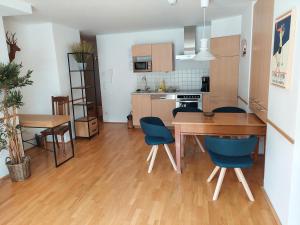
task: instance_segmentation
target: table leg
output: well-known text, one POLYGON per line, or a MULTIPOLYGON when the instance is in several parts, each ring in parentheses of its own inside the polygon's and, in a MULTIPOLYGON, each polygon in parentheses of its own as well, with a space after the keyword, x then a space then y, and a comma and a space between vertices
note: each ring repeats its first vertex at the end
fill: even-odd
POLYGON ((255 161, 257 161, 258 160, 259 150, 260 137, 258 137, 258 140, 255 151, 253 156, 255 161))
POLYGON ((72 157, 74 157, 74 146, 72 136, 72 132, 71 121, 68 122, 69 132, 70 138, 72 150, 72 157))
POLYGON ((52 128, 51 130, 53 142, 53 149, 55 162, 55 166, 58 167, 57 160, 56 151, 55 140, 54 129, 52 128))
POLYGON ((175 125, 175 141, 176 153, 176 157, 177 173, 179 173, 180 175, 181 171, 181 147, 182 143, 180 142, 182 142, 181 138, 180 125, 175 125))

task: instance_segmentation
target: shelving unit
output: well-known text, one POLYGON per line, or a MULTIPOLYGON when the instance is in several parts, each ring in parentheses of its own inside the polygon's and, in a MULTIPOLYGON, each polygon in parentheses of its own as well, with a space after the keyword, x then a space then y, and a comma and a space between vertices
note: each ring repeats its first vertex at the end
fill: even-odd
POLYGON ((75 137, 77 138, 82 137, 86 138, 90 138, 99 133, 98 121, 97 116, 98 115, 97 108, 97 100, 95 83, 96 81, 96 77, 94 59, 94 54, 90 53, 67 53, 68 61, 69 73, 71 92, 71 96, 73 116, 73 120, 75 128, 75 137), (82 59, 84 58, 88 58, 88 63, 77 63, 74 59, 74 54, 81 54, 82 59), (86 84, 85 80, 85 76, 93 76, 93 84, 86 84), (93 99, 87 99, 87 90, 91 90, 89 89, 93 89, 93 99), (93 106, 94 110, 93 116, 88 111, 88 107, 93 106), (83 69, 77 69, 81 67, 83 69))

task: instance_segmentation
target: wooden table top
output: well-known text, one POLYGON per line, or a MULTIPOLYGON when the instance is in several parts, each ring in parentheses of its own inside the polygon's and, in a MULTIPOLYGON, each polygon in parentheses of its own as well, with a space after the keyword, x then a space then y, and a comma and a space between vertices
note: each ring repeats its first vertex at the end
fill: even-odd
POLYGON ((210 117, 204 116, 204 114, 203 113, 193 112, 179 112, 176 116, 172 123, 173 125, 192 124, 194 125, 199 124, 203 125, 220 126, 232 125, 237 126, 260 126, 264 127, 267 125, 259 119, 255 114, 251 113, 215 113, 214 116, 210 117))
POLYGON ((37 127, 44 128, 53 128, 57 126, 61 125, 70 121, 70 116, 68 115, 50 115, 32 114, 18 114, 19 118, 19 122, 20 126, 25 127, 34 127, 39 128, 37 127))

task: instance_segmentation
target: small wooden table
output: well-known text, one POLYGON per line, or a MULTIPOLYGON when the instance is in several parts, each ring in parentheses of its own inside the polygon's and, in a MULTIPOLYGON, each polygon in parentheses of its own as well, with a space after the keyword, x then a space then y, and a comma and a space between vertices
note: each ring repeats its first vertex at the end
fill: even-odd
MULTIPOLYGON (((53 145, 55 164, 56 167, 60 166, 66 162, 70 159, 74 157, 74 148, 72 136, 72 131, 70 117, 69 115, 50 115, 30 114, 19 114, 19 124, 21 127, 32 128, 47 128, 51 129, 52 133, 53 145), (54 132, 54 129, 66 123, 68 123, 70 138, 72 149, 72 154, 70 158, 68 158, 64 161, 58 164, 57 160, 56 151, 54 132)), ((27 142, 23 139, 22 137, 22 142, 27 142)), ((21 134, 22 136, 22 131, 21 134)))
POLYGON ((266 124, 261 121, 255 114, 243 113, 217 113, 212 117, 206 117, 203 113, 199 113, 179 112, 176 116, 172 123, 175 127, 175 134, 176 154, 177 172, 181 174, 181 153, 183 149, 183 135, 202 135, 225 136, 240 136, 247 135, 266 136, 266 124))

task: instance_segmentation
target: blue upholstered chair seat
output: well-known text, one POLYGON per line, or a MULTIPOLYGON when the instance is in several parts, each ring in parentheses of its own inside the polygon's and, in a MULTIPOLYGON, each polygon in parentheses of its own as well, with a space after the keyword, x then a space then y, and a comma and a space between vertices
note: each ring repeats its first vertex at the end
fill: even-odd
POLYGON ((168 144, 174 143, 175 139, 174 141, 174 138, 164 139, 166 138, 151 136, 145 136, 145 142, 149 145, 153 145, 168 144))
POLYGON ((253 161, 251 157, 252 156, 246 155, 248 156, 240 156, 236 157, 220 155, 213 152, 209 151, 209 155, 210 155, 213 162, 216 165, 223 168, 247 168, 252 166, 253 165, 253 161))

